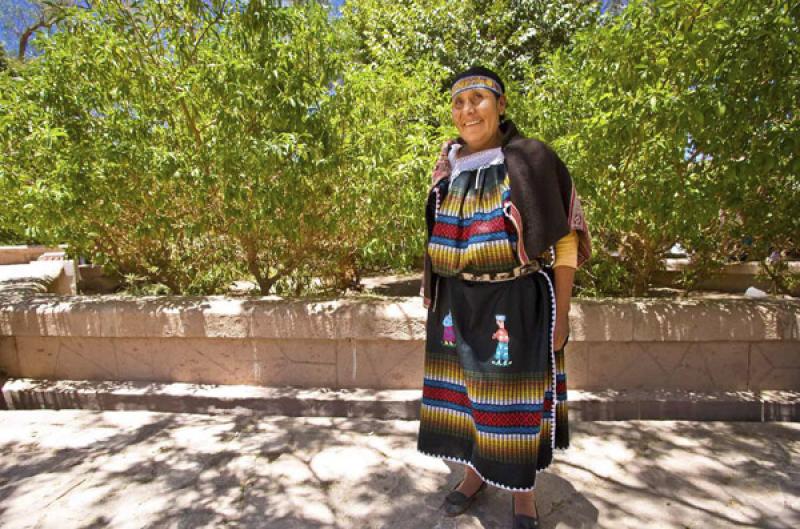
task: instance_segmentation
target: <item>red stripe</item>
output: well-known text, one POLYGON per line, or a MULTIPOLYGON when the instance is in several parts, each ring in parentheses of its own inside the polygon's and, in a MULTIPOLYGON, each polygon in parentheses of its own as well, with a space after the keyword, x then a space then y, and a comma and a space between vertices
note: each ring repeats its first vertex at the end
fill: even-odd
MULTIPOLYGON (((576 192, 574 184, 573 185, 571 189, 570 202, 568 214, 568 218, 570 223, 572 222, 572 218, 574 210, 574 203, 576 192)), ((572 227, 571 225, 570 228, 572 227)))
POLYGON ((563 393, 567 390, 565 381, 558 381, 556 385, 556 389, 557 393, 563 393))
POLYGON ((453 240, 465 241, 471 237, 476 235, 509 231, 506 226, 505 219, 502 215, 488 221, 473 222, 470 226, 464 228, 451 224, 439 222, 434 225, 433 232, 433 236, 447 238, 453 240))
POLYGON ((466 394, 456 391, 447 389, 424 386, 423 389, 423 397, 450 402, 451 403, 471 408, 471 402, 466 394))
POLYGON ((476 422, 483 425, 494 426, 536 426, 540 425, 541 419, 541 412, 506 412, 502 413, 473 410, 473 416, 476 422))

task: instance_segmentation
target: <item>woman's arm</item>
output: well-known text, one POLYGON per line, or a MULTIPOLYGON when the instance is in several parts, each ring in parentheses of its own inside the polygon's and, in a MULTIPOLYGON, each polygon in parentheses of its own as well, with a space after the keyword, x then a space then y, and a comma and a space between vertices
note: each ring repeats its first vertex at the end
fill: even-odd
POLYGON ((559 350, 564 347, 569 331, 569 315, 574 277, 577 266, 578 236, 575 230, 571 230, 571 232, 558 241, 555 246, 555 261, 553 267, 555 278, 556 312, 556 320, 554 334, 554 349, 559 350))
POLYGON ((569 331, 569 313, 575 272, 575 268, 568 266, 558 266, 553 268, 555 277, 556 305, 556 322, 554 334, 554 349, 559 350, 564 347, 569 331))

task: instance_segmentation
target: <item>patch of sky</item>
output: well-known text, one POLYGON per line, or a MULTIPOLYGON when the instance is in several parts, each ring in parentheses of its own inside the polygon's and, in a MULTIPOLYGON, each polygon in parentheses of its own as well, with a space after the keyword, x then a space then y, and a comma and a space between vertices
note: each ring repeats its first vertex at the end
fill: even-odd
MULTIPOLYGON (((35 24, 40 14, 40 9, 38 5, 27 0, 0 0, 0 40, 8 56, 17 56, 20 37, 26 29, 35 24)), ((322 3, 328 8, 330 18, 334 19, 342 17, 341 9, 346 0, 329 0, 322 3)), ((39 56, 41 52, 37 49, 34 36, 29 40, 26 50, 26 56, 31 57, 39 56)), ((89 3, 85 0, 77 0, 74 5, 85 8, 89 8, 89 3)), ((295 2, 291 0, 279 0, 281 6, 286 7, 290 6, 295 2)), ((212 0, 202 0, 206 5, 213 8, 216 2, 212 0)), ((247 0, 237 3, 243 10, 247 4, 247 0)), ((227 11, 234 11, 230 6, 227 11)), ((55 27, 49 30, 54 31, 55 27)))
POLYGON ((687 133, 687 140, 686 144, 684 148, 684 161, 688 161, 694 156, 694 163, 702 163, 713 159, 711 155, 701 152, 696 152, 697 146, 691 134, 692 133, 687 133))

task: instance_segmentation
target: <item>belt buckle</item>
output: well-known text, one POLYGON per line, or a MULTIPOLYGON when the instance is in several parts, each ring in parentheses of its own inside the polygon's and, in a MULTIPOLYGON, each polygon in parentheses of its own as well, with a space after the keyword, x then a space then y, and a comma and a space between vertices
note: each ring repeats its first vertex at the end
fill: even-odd
POLYGON ((505 281, 533 273, 541 270, 541 263, 537 260, 531 260, 526 264, 515 268, 510 272, 492 272, 480 274, 464 273, 460 273, 460 278, 467 281, 490 282, 494 282, 505 281))

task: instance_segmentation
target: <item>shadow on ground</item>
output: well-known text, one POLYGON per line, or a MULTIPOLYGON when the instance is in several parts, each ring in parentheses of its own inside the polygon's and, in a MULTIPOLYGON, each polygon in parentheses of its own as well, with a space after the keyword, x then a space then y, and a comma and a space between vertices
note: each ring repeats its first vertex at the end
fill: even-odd
MULTIPOLYGON (((1 412, 0 445, 0 526, 7 529, 24 528, 176 527, 309 528, 510 528, 510 494, 491 487, 468 514, 452 519, 441 516, 440 499, 461 480, 461 466, 416 453, 417 422, 362 419, 273 417, 244 412, 215 415, 41 410, 1 412)), ((556 454, 556 463, 537 477, 537 502, 544 528, 621 527, 729 528, 734 527, 787 528, 800 526, 798 513, 800 425, 791 423, 652 422, 648 421, 573 423, 571 448, 556 454)))

